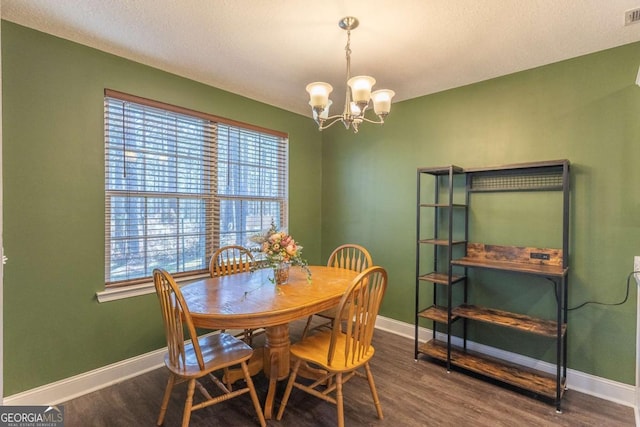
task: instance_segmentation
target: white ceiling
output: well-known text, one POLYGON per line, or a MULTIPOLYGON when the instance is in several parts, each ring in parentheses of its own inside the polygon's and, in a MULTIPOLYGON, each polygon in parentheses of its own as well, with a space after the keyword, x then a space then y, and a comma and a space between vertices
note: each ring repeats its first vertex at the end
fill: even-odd
POLYGON ((344 96, 346 32, 337 26, 343 16, 356 16, 361 25, 351 33, 352 75, 367 74, 377 78, 376 87, 396 90, 396 101, 410 99, 640 40, 640 23, 625 27, 624 11, 640 8, 640 0, 332 0, 317 2, 293 0, 0 0, 1 15, 4 19, 127 58, 294 112, 309 115, 305 85, 313 81, 326 81, 334 86, 333 100, 339 105, 344 96))

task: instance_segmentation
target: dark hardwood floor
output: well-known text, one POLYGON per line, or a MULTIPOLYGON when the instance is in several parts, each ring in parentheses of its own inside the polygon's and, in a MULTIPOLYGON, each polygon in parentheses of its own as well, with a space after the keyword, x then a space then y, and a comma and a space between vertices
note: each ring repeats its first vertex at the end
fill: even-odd
MULTIPOLYGON (((532 398, 457 372, 447 373, 443 367, 425 360, 413 361, 413 340, 382 331, 376 331, 374 342, 376 353, 371 364, 385 418, 378 421, 366 380, 357 377, 345 385, 345 424, 349 426, 506 426, 635 426, 634 409, 571 390, 567 391, 562 403, 563 413, 557 414, 553 405, 532 398)), ((167 377, 166 369, 162 368, 64 403, 65 427, 83 427, 150 426, 155 425, 167 377)), ((294 389, 282 421, 267 420, 269 426, 295 427, 336 425, 335 406, 294 389)), ((259 426, 248 395, 244 396, 197 411, 192 416, 190 426, 259 426)), ((180 426, 186 388, 185 383, 174 387, 164 426, 180 426)), ((253 378, 261 401, 266 395, 267 379, 261 373, 253 378)), ((292 325, 292 339, 296 340, 301 330, 301 323, 292 325)), ((280 382, 278 392, 281 397, 286 382, 280 382)), ((280 407, 278 397, 275 408, 280 407)))

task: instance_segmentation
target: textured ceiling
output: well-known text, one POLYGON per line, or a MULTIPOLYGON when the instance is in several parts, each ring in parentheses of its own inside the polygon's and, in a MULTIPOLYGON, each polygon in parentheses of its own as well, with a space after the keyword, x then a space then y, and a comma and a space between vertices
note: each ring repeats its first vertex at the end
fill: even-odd
POLYGON ((396 102, 508 74, 640 40, 640 24, 625 26, 624 11, 640 7, 640 0, 352 0, 315 2, 292 0, 0 0, 1 15, 4 19, 155 67, 291 111, 310 114, 305 86, 311 81, 326 81, 334 86, 333 99, 338 106, 344 98, 346 33, 336 25, 342 17, 351 15, 360 19, 360 26, 352 32, 352 75, 367 74, 377 78, 375 89, 388 88, 396 91, 396 102))

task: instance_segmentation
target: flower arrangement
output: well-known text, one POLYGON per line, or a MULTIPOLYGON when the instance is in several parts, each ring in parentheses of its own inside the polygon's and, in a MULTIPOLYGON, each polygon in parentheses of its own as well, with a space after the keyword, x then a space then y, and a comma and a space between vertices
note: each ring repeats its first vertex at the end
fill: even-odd
POLYGON ((282 230, 278 230, 272 221, 270 228, 263 234, 252 237, 251 240, 261 245, 257 249, 263 253, 265 258, 261 267, 273 268, 276 272, 273 281, 277 283, 281 283, 283 278, 277 276, 280 274, 286 274, 283 284, 288 276, 288 266, 292 265, 301 267, 306 271, 308 281, 310 281, 311 273, 308 267, 308 263, 302 256, 302 251, 303 247, 296 242, 291 235, 282 230), (278 269, 285 269, 285 273, 280 270, 279 274, 278 269))

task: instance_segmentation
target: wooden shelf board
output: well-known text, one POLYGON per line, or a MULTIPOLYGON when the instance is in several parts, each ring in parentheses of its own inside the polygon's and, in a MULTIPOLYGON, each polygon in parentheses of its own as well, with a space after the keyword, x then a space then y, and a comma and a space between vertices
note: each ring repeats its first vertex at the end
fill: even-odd
MULTIPOLYGON (((465 304, 452 309, 457 316, 493 324, 535 334, 553 338, 557 337, 558 331, 557 326, 557 322, 549 320, 541 319, 522 314, 509 312, 495 309, 465 304)), ((563 337, 566 330, 566 323, 561 328, 561 333, 563 337)))
POLYGON ((452 260, 451 264, 466 267, 475 267, 531 274, 549 277, 565 277, 569 269, 563 266, 563 251, 558 249, 523 247, 495 245, 473 242, 468 242, 466 246, 466 256, 452 260))
POLYGON ((429 207, 446 208, 450 207, 455 208, 465 208, 468 206, 464 204, 459 204, 453 203, 455 204, 439 203, 423 203, 419 205, 421 206, 419 207, 429 207))
MULTIPOLYGON (((524 390, 538 394, 554 400, 556 399, 556 380, 554 376, 536 371, 484 355, 479 354, 452 347, 451 360, 452 365, 524 390)), ((440 361, 446 362, 447 356, 447 350, 446 343, 431 340, 419 347, 419 352, 440 361)), ((565 379, 561 385, 561 398, 564 391, 565 379)))
POLYGON ((537 264, 531 264, 505 261, 483 260, 470 257, 463 257, 452 260, 451 264, 464 267, 473 267, 490 269, 514 272, 532 274, 544 276, 561 277, 566 276, 569 268, 562 268, 561 266, 537 264))
MULTIPOLYGON (((418 277, 421 280, 444 285, 449 285, 449 279, 448 274, 444 273, 432 272, 418 277)), ((454 284, 459 282, 463 280, 466 276, 461 276, 453 275, 451 279, 451 283, 454 284)))
MULTIPOLYGON (((440 323, 447 324, 447 311, 446 307, 436 306, 434 305, 424 310, 417 315, 427 319, 433 320, 440 323)), ((452 316, 452 322, 458 318, 456 316, 452 316)))
POLYGON ((453 174, 459 174, 464 173, 464 168, 454 165, 438 167, 428 167, 418 168, 418 173, 425 173, 433 175, 448 175, 451 169, 453 170, 453 174))
MULTIPOLYGON (((449 240, 445 239, 423 239, 419 240, 420 243, 431 244, 439 246, 449 246, 449 240)), ((466 241, 462 240, 452 240, 450 244, 455 245, 466 243, 466 241)))

